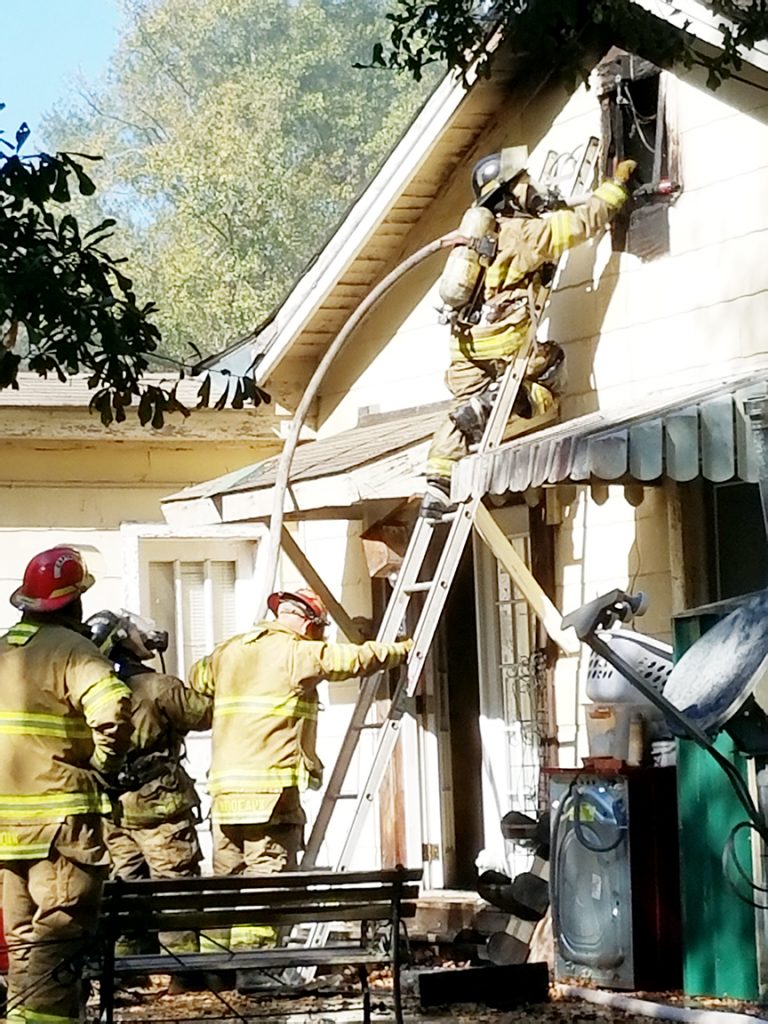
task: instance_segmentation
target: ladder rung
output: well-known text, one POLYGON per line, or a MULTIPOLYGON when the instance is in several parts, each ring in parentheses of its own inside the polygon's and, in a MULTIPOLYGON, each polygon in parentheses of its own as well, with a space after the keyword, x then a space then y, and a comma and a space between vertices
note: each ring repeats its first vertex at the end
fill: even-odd
POLYGON ((403 589, 405 593, 409 593, 426 592, 430 590, 434 584, 435 580, 429 580, 427 581, 422 581, 416 582, 405 587, 403 589))

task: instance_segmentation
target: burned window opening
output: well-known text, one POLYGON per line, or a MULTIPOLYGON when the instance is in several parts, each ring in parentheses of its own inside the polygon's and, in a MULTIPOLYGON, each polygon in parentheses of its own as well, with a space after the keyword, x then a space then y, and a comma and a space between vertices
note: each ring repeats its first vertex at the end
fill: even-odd
POLYGON ((669 124, 665 91, 666 78, 658 67, 631 54, 621 53, 603 62, 597 70, 602 116, 604 173, 609 175, 617 161, 630 158, 637 162, 632 200, 615 220, 612 233, 614 250, 631 252, 646 261, 669 252, 669 207, 680 192, 676 141, 669 124))

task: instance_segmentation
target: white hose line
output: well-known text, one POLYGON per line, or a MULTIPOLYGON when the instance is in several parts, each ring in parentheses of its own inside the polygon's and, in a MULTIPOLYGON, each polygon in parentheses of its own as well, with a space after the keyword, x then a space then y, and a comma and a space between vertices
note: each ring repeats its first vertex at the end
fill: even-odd
POLYGON ((293 458, 304 421, 328 369, 355 328, 382 297, 404 274, 441 249, 468 241, 457 232, 453 231, 427 244, 404 260, 369 292, 348 318, 318 364, 303 394, 290 425, 278 463, 274 487, 267 559, 262 571, 260 590, 256 604, 256 620, 264 616, 267 598, 274 587, 281 544, 285 495, 288 488, 293 458))
POLYGON ((665 1005, 614 992, 556 983, 555 989, 559 995, 610 1007, 639 1015, 694 1024, 754 1024, 768 1019, 749 1014, 705 1009, 698 1009, 665 1005))

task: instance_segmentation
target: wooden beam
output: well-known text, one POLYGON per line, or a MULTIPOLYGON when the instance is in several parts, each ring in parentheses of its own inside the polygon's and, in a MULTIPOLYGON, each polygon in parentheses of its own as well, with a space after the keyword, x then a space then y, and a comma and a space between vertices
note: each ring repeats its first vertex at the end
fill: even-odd
POLYGON ((318 595, 322 599, 334 621, 348 640, 354 643, 360 643, 367 639, 362 630, 356 625, 330 591, 286 527, 283 527, 281 535, 281 545, 285 553, 308 584, 318 595))
POLYGON ((508 573, 542 623, 549 637, 567 654, 576 654, 580 646, 575 634, 571 628, 564 632, 560 625, 562 616, 533 576, 497 523, 489 510, 480 502, 475 513, 474 523, 475 529, 497 559, 508 573))

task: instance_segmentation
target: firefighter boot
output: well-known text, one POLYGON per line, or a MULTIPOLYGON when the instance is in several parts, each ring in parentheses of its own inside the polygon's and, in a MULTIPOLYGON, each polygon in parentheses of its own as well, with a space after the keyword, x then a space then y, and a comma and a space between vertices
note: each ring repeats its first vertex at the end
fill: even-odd
POLYGON ((565 366, 565 353, 563 349, 558 343, 550 341, 537 342, 537 343, 528 363, 525 376, 525 381, 540 383, 554 394, 560 394, 564 387, 565 366))
POLYGON ((498 384, 493 384, 478 394, 471 397, 461 406, 448 415, 456 428, 461 432, 465 439, 468 447, 479 444, 482 438, 498 388, 498 384))
POLYGON ((439 521, 456 511, 457 505, 450 500, 450 479, 442 477, 429 477, 426 482, 426 486, 419 511, 419 515, 425 518, 439 521))

